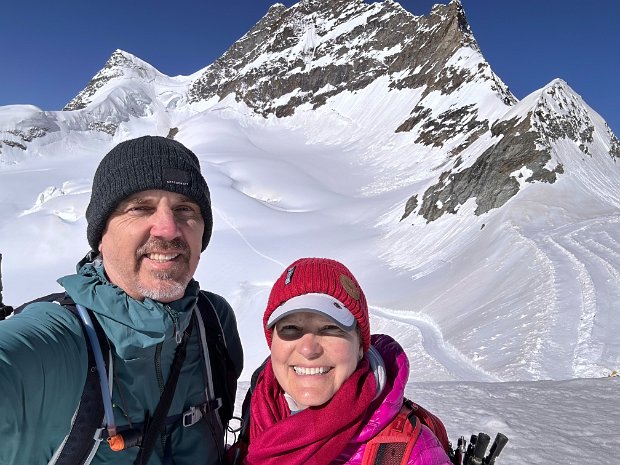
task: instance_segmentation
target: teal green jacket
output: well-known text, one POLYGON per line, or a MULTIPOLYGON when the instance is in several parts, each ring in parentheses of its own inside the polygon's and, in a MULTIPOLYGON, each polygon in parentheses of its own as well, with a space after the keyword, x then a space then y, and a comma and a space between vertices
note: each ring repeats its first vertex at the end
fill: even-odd
MULTIPOLYGON (((26 464, 30 465, 47 464, 67 434, 82 392, 87 370, 87 348, 83 331, 79 321, 71 312, 53 302, 33 303, 20 313, 0 323, 0 465, 26 464)), ((146 412, 152 415, 160 399, 177 346, 175 333, 187 329, 199 291, 198 282, 191 280, 183 298, 167 305, 147 298, 144 302, 133 300, 119 288, 107 281, 102 267, 88 262, 76 274, 61 278, 59 282, 75 302, 93 311, 113 346, 113 399, 115 422, 119 426, 144 422, 146 412)), ((208 420, 204 419, 189 427, 169 427, 156 444, 149 464, 160 465, 166 443, 170 441, 175 465, 207 465, 219 463, 218 452, 224 445, 217 444, 208 420)), ((205 372, 199 333, 196 327, 188 343, 186 356, 168 416, 180 414, 205 402, 205 372)), ((230 355, 240 376, 243 365, 243 356, 234 314, 225 299, 212 293, 207 293, 221 321, 230 355)), ((132 465, 138 451, 136 447, 116 453, 103 440, 91 464, 132 465)))

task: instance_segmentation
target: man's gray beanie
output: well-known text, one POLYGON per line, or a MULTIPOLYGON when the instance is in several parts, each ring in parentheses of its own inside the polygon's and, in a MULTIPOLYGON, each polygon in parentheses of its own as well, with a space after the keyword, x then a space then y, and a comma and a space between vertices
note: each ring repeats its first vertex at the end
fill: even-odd
POLYGON ((148 190, 164 190, 181 194, 194 200, 200 207, 205 226, 202 241, 202 251, 206 248, 212 233, 212 214, 209 189, 205 180, 201 173, 199 161, 194 153, 175 140, 157 136, 144 136, 120 143, 103 158, 98 167, 94 177, 90 202, 86 210, 87 230, 87 239, 93 251, 97 251, 109 217, 120 202, 135 193, 148 190))

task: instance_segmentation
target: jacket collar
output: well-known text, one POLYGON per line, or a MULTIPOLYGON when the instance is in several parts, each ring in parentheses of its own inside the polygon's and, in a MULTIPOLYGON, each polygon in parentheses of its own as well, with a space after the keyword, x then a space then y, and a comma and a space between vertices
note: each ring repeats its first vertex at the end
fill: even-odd
POLYGON ((82 265, 77 274, 66 276, 58 280, 75 302, 93 311, 119 355, 123 358, 134 358, 140 349, 148 348, 174 337, 180 331, 184 331, 189 324, 199 291, 199 285, 193 278, 188 285, 184 296, 179 300, 166 304, 148 298, 143 301, 136 300, 127 295, 122 289, 108 281, 101 261, 96 260, 82 265))

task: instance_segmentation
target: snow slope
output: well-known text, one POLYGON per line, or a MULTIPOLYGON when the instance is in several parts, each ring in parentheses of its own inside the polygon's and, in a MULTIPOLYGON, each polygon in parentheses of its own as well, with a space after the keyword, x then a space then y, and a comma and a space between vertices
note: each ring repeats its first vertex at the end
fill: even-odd
MULTIPOLYGON (((610 434, 618 414, 618 378, 563 380, 586 377, 604 377, 618 367, 617 279, 620 260, 618 239, 619 217, 614 211, 577 205, 569 185, 550 198, 557 186, 535 185, 504 208, 478 218, 466 207, 458 214, 427 225, 390 222, 382 213, 399 203, 398 186, 370 192, 366 188, 376 180, 377 165, 365 163, 369 153, 360 154, 359 146, 348 140, 331 144, 312 141, 313 130, 298 123, 287 129, 249 116, 247 108, 226 101, 179 124, 177 138, 197 152, 212 192, 215 230, 196 275, 202 286, 224 295, 235 309, 247 356, 240 397, 252 371, 268 353, 259 323, 271 284, 286 265, 299 256, 326 256, 342 260, 353 270, 366 291, 371 307, 373 332, 387 332, 398 339, 411 356, 410 396, 437 411, 445 419, 451 439, 481 431, 506 434, 511 438, 500 463, 611 463, 617 440, 610 434), (587 433, 572 426, 576 415, 587 433)), ((119 138, 100 140, 68 134, 64 141, 50 143, 43 155, 0 167, 0 249, 3 253, 4 301, 15 304, 57 289, 54 278, 70 272, 87 249, 84 214, 97 161, 119 138)), ((141 134, 146 124, 142 121, 122 127, 122 138, 141 134)))

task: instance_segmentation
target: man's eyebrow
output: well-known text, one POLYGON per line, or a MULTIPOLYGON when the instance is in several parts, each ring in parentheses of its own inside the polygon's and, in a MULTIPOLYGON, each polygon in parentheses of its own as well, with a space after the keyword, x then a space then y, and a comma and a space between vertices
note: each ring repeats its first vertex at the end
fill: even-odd
POLYGON ((184 195, 180 194, 181 199, 179 199, 183 202, 188 202, 197 204, 199 203, 195 200, 191 198, 184 195))
MULTIPOLYGON (((119 205, 128 204, 142 204, 147 203, 153 198, 146 195, 135 194, 134 196, 130 196, 119 203, 119 205)), ((197 201, 185 195, 179 194, 179 201, 185 203, 191 203, 199 205, 197 201)))
POLYGON ((148 197, 140 196, 136 195, 123 200, 120 204, 132 204, 130 203, 136 204, 140 204, 145 203, 148 201, 148 197))

